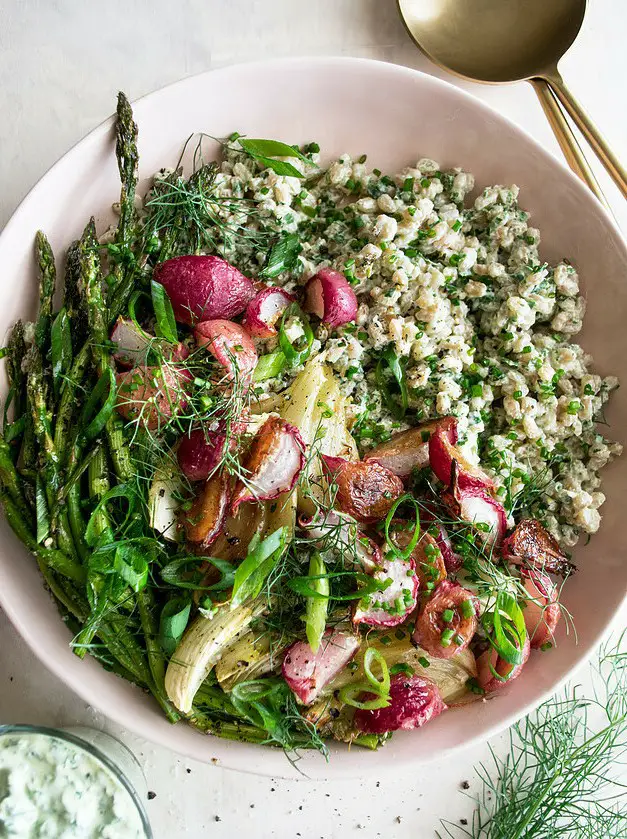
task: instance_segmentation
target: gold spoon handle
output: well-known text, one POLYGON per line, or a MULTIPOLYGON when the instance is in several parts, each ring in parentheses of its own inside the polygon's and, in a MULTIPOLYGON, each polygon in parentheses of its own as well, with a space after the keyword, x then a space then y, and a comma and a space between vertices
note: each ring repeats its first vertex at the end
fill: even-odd
POLYGON ((595 125, 565 84, 556 66, 548 72, 544 77, 597 155, 621 191, 623 196, 627 198, 627 172, 613 152, 595 125))
POLYGON ((575 135, 570 125, 566 119, 555 96, 546 81, 536 78, 530 80, 568 164, 575 174, 580 177, 603 204, 609 208, 608 202, 605 198, 593 172, 586 159, 575 135))

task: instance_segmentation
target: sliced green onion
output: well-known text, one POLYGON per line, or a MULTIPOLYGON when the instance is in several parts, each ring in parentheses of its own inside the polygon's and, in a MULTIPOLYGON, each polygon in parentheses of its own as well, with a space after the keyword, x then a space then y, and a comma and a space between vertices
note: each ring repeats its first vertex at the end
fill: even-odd
POLYGON ((257 542, 252 549, 249 545, 249 553, 238 567, 235 573, 231 605, 231 609, 235 609, 249 599, 254 599, 260 592, 264 582, 273 569, 286 548, 288 532, 287 526, 283 526, 262 540, 257 542))
POLYGON ((390 685, 390 676, 386 660, 378 650, 370 646, 365 653, 363 665, 365 674, 371 686, 381 695, 389 695, 390 685), (372 671, 372 666, 376 661, 380 670, 380 679, 372 671))
POLYGON ((293 577, 287 581, 287 586, 300 595, 315 599, 327 599, 339 601, 346 601, 365 598, 367 595, 384 591, 392 584, 393 580, 378 580, 370 575, 361 572, 341 571, 339 572, 329 572, 318 575, 293 577), (353 577, 359 586, 357 591, 343 595, 324 594, 316 588, 317 581, 321 579, 328 580, 344 576, 353 577))
POLYGON ((112 369, 108 367, 101 375, 84 406, 79 419, 79 425, 83 430, 83 437, 88 441, 98 436, 105 426, 112 414, 117 400, 117 391, 115 377, 112 369), (101 401, 108 388, 107 397, 94 417, 91 416, 101 401))
POLYGON ((414 675, 414 671, 412 667, 408 664, 403 662, 399 662, 390 668, 390 676, 396 675, 400 673, 410 676, 414 675))
POLYGON ((461 602, 460 608, 463 618, 471 618, 475 613, 475 612, 471 599, 466 599, 461 602))
POLYGON ((442 619, 445 623, 449 623, 453 621, 454 615, 454 610, 452 609, 445 609, 442 613, 442 619))
POLYGON ((156 320, 156 331, 157 335, 173 343, 178 342, 178 335, 176 322, 171 302, 164 286, 153 280, 151 282, 151 297, 156 320))
POLYGON ((429 667, 431 663, 430 662, 426 657, 422 656, 418 658, 418 662, 423 668, 427 668, 429 667))
POLYGON ((309 576, 314 577, 313 586, 322 597, 308 597, 306 603, 305 625, 307 638, 310 646, 315 654, 318 650, 325 630, 328 610, 328 599, 330 592, 329 578, 325 576, 326 569, 322 555, 316 552, 312 555, 309 565, 309 576))
POLYGON ((260 357, 253 373, 253 381, 258 382, 273 378, 277 376, 284 370, 287 365, 287 360, 285 355, 280 349, 260 357))
POLYGON ((355 708, 362 710, 375 710, 389 706, 389 698, 384 696, 378 696, 374 699, 361 701, 357 698, 366 692, 372 694, 374 692, 368 684, 364 682, 345 685, 339 692, 339 697, 342 702, 355 708))
POLYGON ((389 549, 397 556, 405 560, 409 559, 417 544, 420 537, 420 508, 418 502, 410 493, 406 493, 397 499, 390 509, 385 519, 384 528, 386 543, 389 549), (406 547, 402 549, 395 545, 390 536, 389 529, 397 510, 404 503, 413 504, 415 517, 413 527, 414 528, 412 536, 406 547))
POLYGON ((279 341, 280 347, 290 367, 294 367, 303 364, 310 354, 312 345, 314 340, 314 334, 307 316, 297 303, 293 303, 284 310, 279 329, 279 341), (292 343, 287 335, 285 326, 288 319, 296 316, 300 321, 303 327, 304 335, 298 342, 298 346, 292 343))
POLYGON ((453 639, 454 634, 454 630, 447 628, 442 632, 441 636, 440 643, 442 647, 449 647, 453 639))
POLYGON ((158 637, 160 645, 167 655, 172 655, 176 649, 188 624, 191 608, 191 602, 188 597, 180 596, 167 601, 161 612, 159 624, 159 635, 158 637))

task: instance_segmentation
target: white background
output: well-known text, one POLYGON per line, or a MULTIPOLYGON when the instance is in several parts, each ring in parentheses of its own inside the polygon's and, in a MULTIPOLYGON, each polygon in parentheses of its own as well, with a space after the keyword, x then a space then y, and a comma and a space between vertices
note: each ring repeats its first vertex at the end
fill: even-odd
MULTIPOLYGON (((24 195, 58 157, 112 112, 118 88, 134 99, 174 80, 220 65, 259 58, 293 55, 348 55, 370 57, 403 64, 447 77, 424 60, 407 36, 392 0, 107 0, 0 0, 0 229, 24 195)), ((34 658, 0 612, 0 722, 38 722, 51 725, 84 723, 111 730, 135 750, 145 769, 149 789, 157 794, 147 805, 157 839, 216 837, 338 839, 353 835, 360 839, 420 839, 433 836, 440 816, 456 820, 471 817, 472 803, 460 789, 462 781, 470 781, 470 796, 480 789, 471 767, 489 756, 487 747, 478 748, 444 762, 395 777, 378 777, 328 784, 274 780, 234 773, 180 758, 165 749, 154 747, 112 725, 74 696, 34 658)), ((624 106, 627 81, 627 7, 623 0, 593 0, 578 41, 560 65, 564 75, 623 161, 627 160, 627 112, 624 106)), ((448 78, 472 91, 526 128, 546 147, 560 153, 531 88, 524 83, 500 88, 472 85, 448 78)), ((623 229, 627 231, 627 206, 602 170, 593 162, 604 190, 623 229)), ((503 736, 492 742, 497 751, 503 751, 507 742, 503 736)), ((586 685, 590 681, 585 669, 577 677, 586 685)), ((627 623, 624 612, 617 625, 627 623)))

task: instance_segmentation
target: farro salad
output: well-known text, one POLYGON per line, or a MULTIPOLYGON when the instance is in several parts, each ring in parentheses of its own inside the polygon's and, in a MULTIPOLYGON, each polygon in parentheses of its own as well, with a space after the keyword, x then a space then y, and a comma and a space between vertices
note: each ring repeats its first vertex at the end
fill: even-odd
POLYGON ((325 166, 315 142, 300 148, 234 134, 223 142, 220 162, 203 158, 204 135, 192 138, 193 166, 160 170, 146 196, 137 196, 137 131, 128 100, 119 94, 116 151, 122 184, 116 227, 98 232, 92 219, 67 252, 62 307, 55 310, 56 262, 44 234, 37 235, 41 309, 35 324, 16 323, 5 350, 10 387, 0 445, 0 475, 6 518, 35 558, 73 636, 71 647, 153 694, 172 723, 183 719, 207 733, 295 750, 313 747, 327 753, 326 738, 377 749, 395 730, 417 728, 449 708, 497 692, 519 675, 532 651, 550 649, 558 623, 571 620, 560 601, 561 586, 574 568, 566 550, 599 529, 600 469, 621 451, 597 431, 597 422, 617 379, 590 373, 591 358, 573 341, 585 313, 575 268, 566 261, 551 267, 539 257, 540 233, 528 223, 515 186, 489 186, 472 200, 473 175, 423 159, 394 175, 346 155, 325 166))

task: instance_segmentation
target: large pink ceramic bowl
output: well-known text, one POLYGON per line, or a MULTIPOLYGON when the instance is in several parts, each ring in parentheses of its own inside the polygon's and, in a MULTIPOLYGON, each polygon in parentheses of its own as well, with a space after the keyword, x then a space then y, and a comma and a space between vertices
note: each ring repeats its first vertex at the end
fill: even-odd
MULTIPOLYGON (((443 167, 460 166, 474 174, 478 185, 518 183, 521 203, 542 233, 542 253, 549 262, 566 256, 577 266, 589 304, 582 340, 601 373, 618 375, 627 381, 627 249, 611 219, 580 181, 520 129, 475 98, 442 81, 402 67, 367 60, 323 58, 279 61, 230 67, 182 81, 140 100, 134 108, 140 128, 141 176, 147 179, 157 168, 175 165, 184 140, 195 131, 222 137, 236 130, 251 136, 277 138, 292 143, 316 140, 327 155, 367 153, 370 164, 392 173, 422 157, 434 157, 443 167)), ((575 556, 581 570, 566 586, 563 599, 575 618, 578 637, 560 635, 556 651, 533 656, 522 677, 493 701, 450 711, 417 732, 399 733, 378 753, 335 746, 328 764, 317 754, 306 754, 298 767, 311 777, 325 778, 401 769, 436 758, 493 735, 529 711, 556 688, 590 652, 619 608, 627 587, 625 552, 625 498, 627 491, 627 461, 624 457, 604 472, 604 520, 599 534, 575 556)), ((68 650, 69 635, 41 583, 35 563, 2 520, 0 536, 0 600, 16 627, 42 661, 85 700, 138 734, 196 759, 268 775, 299 776, 280 751, 206 737, 183 724, 170 726, 153 700, 90 660, 81 661, 68 650)), ((104 225, 118 192, 112 119, 90 134, 51 169, 26 198, 0 237, 0 335, 18 318, 34 314, 33 235, 39 227, 46 231, 59 255, 79 233, 91 213, 104 225)), ((623 440, 627 426, 627 388, 615 394, 608 412, 612 436, 623 440)))

